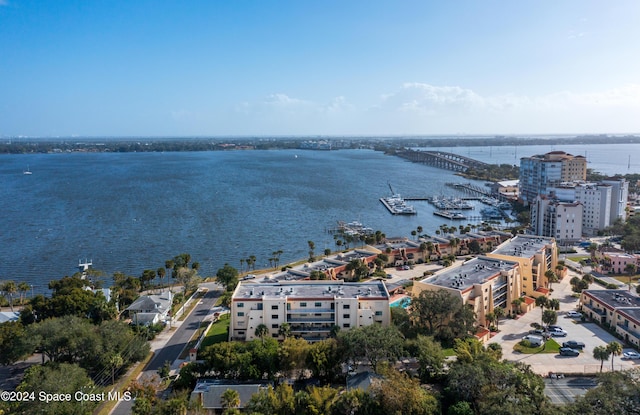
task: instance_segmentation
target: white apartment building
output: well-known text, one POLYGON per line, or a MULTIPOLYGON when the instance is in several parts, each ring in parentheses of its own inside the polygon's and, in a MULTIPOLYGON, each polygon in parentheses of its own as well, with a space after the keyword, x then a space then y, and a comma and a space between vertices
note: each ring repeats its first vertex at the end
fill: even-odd
POLYGON ((327 338, 335 325, 342 330, 370 325, 375 323, 389 325, 391 321, 389 301, 391 295, 382 281, 350 283, 342 281, 306 280, 300 281, 256 282, 244 281, 238 284, 232 296, 230 330, 230 340, 252 340, 256 338, 255 331, 260 324, 264 324, 269 332, 268 337, 282 338, 279 333, 280 326, 284 323, 288 323, 291 330, 291 336, 299 337, 312 342, 327 338))
POLYGON ((581 239, 583 232, 583 206, 578 202, 563 202, 544 196, 538 196, 531 204, 531 222, 532 234, 537 235, 555 238, 560 244, 573 242, 581 239))
POLYGON ((626 221, 627 213, 626 209, 627 207, 629 183, 623 178, 609 178, 602 181, 605 184, 611 186, 610 223, 612 226, 617 220, 626 221))
POLYGON ((583 207, 582 218, 583 216, 582 228, 585 235, 593 236, 597 235, 597 231, 604 229, 610 225, 611 190, 611 186, 602 184, 597 184, 587 183, 576 186, 575 193, 575 200, 581 203, 583 207))

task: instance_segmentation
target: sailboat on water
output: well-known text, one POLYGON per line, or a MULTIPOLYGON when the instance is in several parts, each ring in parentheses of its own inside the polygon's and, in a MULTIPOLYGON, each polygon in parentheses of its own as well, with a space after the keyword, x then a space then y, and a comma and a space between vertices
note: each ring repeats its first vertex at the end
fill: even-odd
POLYGON ((32 175, 32 173, 29 168, 29 167, 28 165, 27 170, 23 171, 23 174, 26 175, 32 175))

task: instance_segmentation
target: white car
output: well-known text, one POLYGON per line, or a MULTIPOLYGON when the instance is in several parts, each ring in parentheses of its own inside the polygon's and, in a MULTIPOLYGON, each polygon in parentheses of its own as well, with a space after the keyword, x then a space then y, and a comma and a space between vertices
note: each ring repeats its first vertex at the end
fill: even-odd
POLYGON ((626 359, 640 359, 640 355, 638 352, 632 351, 628 351, 623 353, 623 358, 626 359))
POLYGON ((552 337, 565 337, 567 336, 567 332, 561 329, 557 329, 559 330, 553 330, 549 331, 552 337))
POLYGON ((572 318, 578 318, 582 317, 582 314, 580 312, 576 311, 568 311, 566 314, 567 317, 572 318))

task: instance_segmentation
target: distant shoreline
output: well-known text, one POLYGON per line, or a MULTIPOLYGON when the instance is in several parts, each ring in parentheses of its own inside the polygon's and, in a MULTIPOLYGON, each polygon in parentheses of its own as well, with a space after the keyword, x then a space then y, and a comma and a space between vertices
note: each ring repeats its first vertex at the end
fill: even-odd
POLYGON ((194 151, 219 151, 297 149, 314 150, 303 147, 303 143, 316 142, 327 142, 331 144, 331 149, 319 149, 315 151, 327 151, 345 149, 369 149, 387 152, 404 147, 467 147, 548 145, 631 144, 640 144, 640 135, 528 135, 524 136, 481 136, 469 137, 451 136, 429 137, 330 137, 302 138, 281 137, 213 138, 112 138, 86 137, 36 138, 4 138, 0 144, 0 154, 37 154, 79 152, 171 152, 194 151))

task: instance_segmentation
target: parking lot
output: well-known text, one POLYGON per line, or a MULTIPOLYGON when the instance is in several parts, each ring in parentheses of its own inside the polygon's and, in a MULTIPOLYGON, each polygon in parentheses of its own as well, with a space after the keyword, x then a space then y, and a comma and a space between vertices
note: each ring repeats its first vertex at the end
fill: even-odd
MULTIPOLYGON (((571 272, 562 281, 553 285, 552 298, 557 298, 560 302, 560 308, 556 325, 560 326, 569 334, 565 337, 557 337, 553 338, 561 345, 564 341, 573 340, 585 343, 585 347, 578 357, 564 356, 553 353, 546 353, 524 354, 514 351, 513 347, 532 329, 531 322, 541 323, 541 309, 537 307, 528 313, 521 316, 517 319, 500 319, 499 332, 489 341, 501 344, 504 358, 511 361, 519 361, 529 364, 534 372, 546 376, 551 372, 558 373, 596 373, 600 371, 600 360, 593 358, 593 350, 596 346, 605 345, 612 341, 621 341, 594 323, 582 323, 579 318, 572 318, 566 315, 568 311, 575 310, 579 300, 573 297, 569 281, 575 274, 571 272)), ((614 359, 614 370, 628 369, 636 366, 640 361, 623 359, 617 355, 614 359)), ((611 359, 604 362, 603 371, 611 370, 611 359)), ((593 284, 590 288, 597 289, 598 285, 593 284)), ((624 351, 633 350, 625 347, 624 351)))

